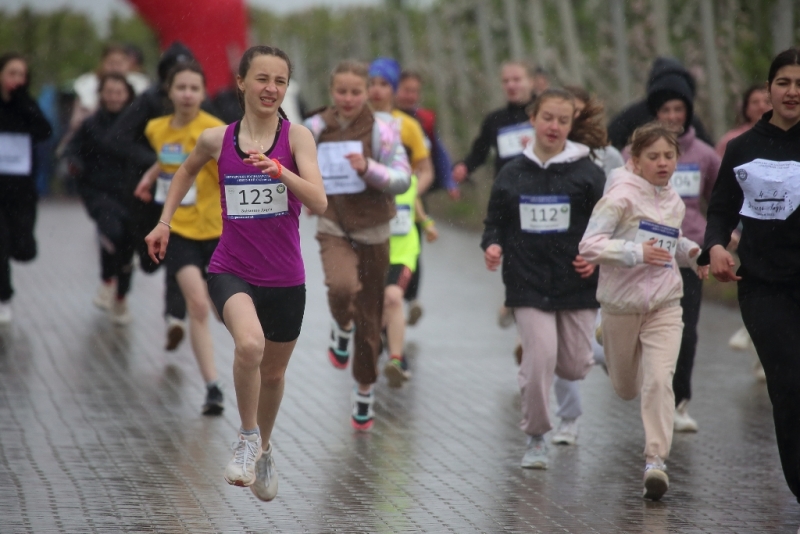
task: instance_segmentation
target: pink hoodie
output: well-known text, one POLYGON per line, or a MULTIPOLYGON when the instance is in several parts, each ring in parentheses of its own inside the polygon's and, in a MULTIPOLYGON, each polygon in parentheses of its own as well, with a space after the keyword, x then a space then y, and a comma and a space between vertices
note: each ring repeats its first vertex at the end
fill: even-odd
POLYGON ((691 250, 700 246, 681 235, 680 229, 686 209, 683 201, 671 185, 658 188, 634 173, 630 163, 613 171, 609 179, 611 185, 595 206, 579 248, 580 253, 587 261, 600 265, 597 299, 606 312, 621 314, 645 313, 663 307, 677 305, 684 292, 679 267, 697 268, 696 261, 688 257, 691 250), (673 247, 675 260, 668 267, 645 264, 643 257, 643 232, 651 228, 653 223, 663 226, 656 232, 673 233, 672 237, 665 237, 666 247, 673 247))

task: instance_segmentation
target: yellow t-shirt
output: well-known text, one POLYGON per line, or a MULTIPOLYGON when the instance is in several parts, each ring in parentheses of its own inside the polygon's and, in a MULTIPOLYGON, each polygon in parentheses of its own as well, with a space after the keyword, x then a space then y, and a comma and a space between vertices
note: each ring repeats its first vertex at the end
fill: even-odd
MULTIPOLYGON (((189 191, 175 213, 171 222, 171 231, 185 238, 197 240, 207 240, 219 238, 222 232, 222 226, 219 181, 217 163, 212 160, 203 167, 197 177, 193 189, 189 191)), ((208 128, 225 125, 222 121, 201 110, 197 117, 185 127, 177 129, 170 126, 172 115, 157 118, 149 121, 145 129, 145 135, 158 156, 158 161, 161 168, 155 201, 163 203, 164 193, 173 175, 194 148, 201 133, 208 128)))
POLYGON ((424 133, 421 126, 417 120, 409 115, 396 109, 392 111, 392 116, 400 120, 400 127, 401 141, 407 151, 410 163, 413 165, 422 160, 430 156, 430 150, 424 133))

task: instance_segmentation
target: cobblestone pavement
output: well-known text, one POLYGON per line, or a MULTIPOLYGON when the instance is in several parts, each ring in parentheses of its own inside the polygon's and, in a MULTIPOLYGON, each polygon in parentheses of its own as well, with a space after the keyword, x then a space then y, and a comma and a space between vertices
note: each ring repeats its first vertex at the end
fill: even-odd
POLYGON ((273 438, 281 481, 279 497, 271 503, 258 502, 249 491, 227 485, 222 475, 238 425, 231 375, 232 341, 222 325, 212 325, 216 352, 227 398, 223 418, 199 416, 204 389, 187 343, 174 353, 163 352, 162 275, 135 275, 131 306, 135 319, 128 328, 116 328, 91 304, 99 269, 92 226, 78 203, 43 203, 38 228, 41 254, 32 265, 15 265, 14 325, 0 333, 0 532, 458 532, 651 532, 797 532, 800 509, 785 484, 779 464, 766 388, 752 377, 753 355, 729 351, 725 340, 739 325, 736 311, 708 303, 703 307, 692 410, 702 429, 695 435, 677 435, 669 464, 672 486, 662 503, 641 501, 643 432, 636 403, 618 400, 601 369, 594 369, 583 385, 584 412, 578 446, 551 449, 551 468, 543 472, 519 468, 525 438, 518 429, 519 398, 512 352, 514 333, 497 328, 495 314, 502 297, 499 276, 484 271, 476 234, 445 229, 440 243, 426 247, 423 296, 426 317, 409 333, 414 378, 404 390, 388 390, 382 377, 377 389, 377 421, 371 434, 355 434, 349 426, 351 376, 331 367, 325 355, 329 321, 312 221, 303 220, 303 244, 308 274, 308 305, 303 332, 288 372, 286 394, 273 438))

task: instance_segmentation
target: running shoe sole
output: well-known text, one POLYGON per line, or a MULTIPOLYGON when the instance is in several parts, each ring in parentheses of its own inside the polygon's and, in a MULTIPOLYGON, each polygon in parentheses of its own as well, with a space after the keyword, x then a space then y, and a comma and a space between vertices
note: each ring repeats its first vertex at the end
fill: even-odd
POLYGON ((329 349, 328 352, 329 359, 331 363, 336 369, 343 370, 347 368, 348 363, 349 359, 349 355, 342 358, 335 353, 332 349, 329 349))
POLYGON ((668 478, 666 473, 649 471, 650 475, 645 477, 643 498, 655 501, 660 500, 667 491, 669 486, 668 478))
POLYGON ((410 309, 407 321, 407 325, 411 326, 415 326, 419 321, 423 314, 423 309, 419 306, 415 306, 410 309))
POLYGON ((173 326, 168 329, 167 336, 167 342, 164 350, 170 351, 174 351, 179 346, 182 341, 184 337, 184 328, 177 326, 173 326))
POLYGON ((560 445, 569 446, 573 445, 577 442, 577 438, 574 436, 566 434, 562 435, 557 434, 552 438, 551 442, 556 445, 560 445))
MULTIPOLYGON (((228 479, 228 477, 224 475, 225 480, 231 485, 242 487, 249 487, 255 483, 257 477, 254 472, 252 479, 248 481, 240 480, 232 480, 228 479)), ((259 450, 258 456, 255 459, 256 463, 260 459, 263 452, 262 450, 259 450)))
POLYGON ((528 469, 547 470, 548 466, 547 462, 543 461, 537 461, 533 462, 520 464, 522 468, 528 469))
POLYGON ((364 432, 368 431, 372 428, 374 423, 374 419, 371 419, 363 423, 357 421, 351 417, 351 425, 355 430, 364 432))
POLYGON ((384 374, 387 379, 389 387, 394 388, 401 388, 405 382, 409 380, 409 376, 401 369, 396 365, 390 361, 384 366, 384 374))
POLYGON ((208 404, 203 406, 202 411, 202 415, 211 416, 218 416, 222 414, 224 410, 224 406, 222 404, 218 404, 214 403, 215 404, 208 404))

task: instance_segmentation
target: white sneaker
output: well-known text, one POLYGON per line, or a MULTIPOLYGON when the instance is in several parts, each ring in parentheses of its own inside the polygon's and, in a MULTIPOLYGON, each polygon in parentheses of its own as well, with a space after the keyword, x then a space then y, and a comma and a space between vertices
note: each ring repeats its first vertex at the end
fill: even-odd
POLYGON ((577 442, 578 432, 577 418, 573 419, 562 418, 556 431, 552 437, 551 440, 553 444, 562 445, 573 445, 577 442))
POLYGON ((679 405, 675 408, 673 428, 675 432, 698 432, 698 424, 688 413, 688 408, 689 400, 685 399, 678 404, 679 405))
POLYGON ((101 282, 98 287, 97 292, 92 302, 98 308, 102 310, 110 310, 116 293, 116 285, 112 282, 109 283, 101 282))
POLYGON ((515 318, 513 308, 502 306, 498 312, 498 324, 501 328, 505 329, 509 328, 515 324, 515 318))
POLYGON ((728 344, 731 349, 743 351, 747 350, 752 347, 752 342, 749 334, 746 328, 743 326, 733 334, 730 338, 728 344))
POLYGON ((255 483, 256 479, 256 462, 262 457, 262 441, 260 435, 257 434, 246 436, 240 434, 238 441, 234 443, 234 455, 226 467, 224 476, 227 482, 232 485, 247 487, 255 483))
POLYGON ((126 300, 114 298, 113 301, 110 312, 112 324, 119 326, 124 326, 130 324, 132 318, 129 312, 126 300))
POLYGON ((660 458, 657 457, 653 463, 647 463, 645 467, 643 498, 655 501, 659 500, 667 491, 669 487, 669 478, 666 472, 666 466, 660 458))
POLYGON ((0 325, 9 325, 12 321, 12 317, 11 300, 4 302, 0 302, 0 325))
POLYGON ((527 450, 521 462, 521 467, 532 469, 547 469, 548 465, 548 448, 543 436, 529 436, 528 441, 527 450))
POLYGON ((167 327, 165 351, 173 351, 179 346, 185 335, 186 324, 185 321, 170 315, 166 315, 165 318, 167 327))
POLYGON ((264 451, 261 457, 255 464, 256 480, 250 487, 254 495, 259 499, 267 502, 272 500, 276 497, 278 490, 278 477, 272 455, 273 449, 270 442, 268 449, 264 451))

